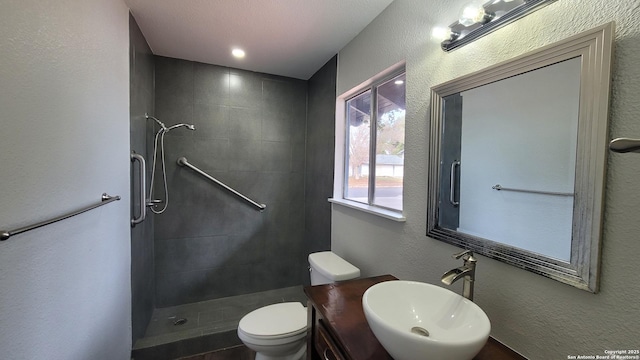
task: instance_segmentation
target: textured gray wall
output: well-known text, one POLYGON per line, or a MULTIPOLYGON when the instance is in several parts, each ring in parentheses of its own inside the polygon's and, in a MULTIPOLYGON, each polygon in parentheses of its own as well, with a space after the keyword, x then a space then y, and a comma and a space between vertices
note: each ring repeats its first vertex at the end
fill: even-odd
MULTIPOLYGON (((428 162, 429 93, 430 87, 514 57, 610 21, 616 20, 616 44, 611 98, 610 137, 640 137, 638 94, 640 90, 638 63, 640 56, 640 2, 624 0, 558 1, 451 53, 442 53, 437 42, 430 42, 429 34, 433 25, 446 25, 454 21, 466 1, 430 2, 419 0, 395 1, 346 47, 339 54, 338 90, 341 94, 402 59, 406 59, 407 85, 406 147, 404 196, 406 223, 400 224, 334 204, 332 219, 332 248, 362 269, 364 275, 391 273, 399 277, 439 284, 442 272, 461 264, 450 257, 458 248, 426 237, 426 221, 428 162)), ((479 257, 474 299, 487 313, 492 323, 492 335, 532 359, 563 359, 570 355, 604 355, 604 350, 637 348, 640 325, 637 320, 640 312, 640 283, 636 278, 637 255, 640 251, 638 212, 640 206, 640 155, 609 153, 602 256, 601 291, 595 295, 491 259, 479 257)), ((461 283, 450 288, 460 292, 461 283)))
POLYGON ((122 1, 104 0, 46 2, 29 0, 2 2, 0 14, 0 80, 0 163, 2 167, 0 174, 0 226, 11 229, 54 217, 100 201, 102 192, 122 196, 120 200, 54 224, 18 235, 0 243, 0 359, 67 359, 130 360, 131 341, 130 228, 129 223, 129 118, 128 9, 122 1))
MULTIPOLYGON (((331 207, 327 199, 331 197, 333 193, 334 154, 335 138, 335 109, 336 87, 337 56, 334 56, 308 80, 308 104, 306 140, 306 152, 305 211, 305 232, 306 254, 318 251, 329 250, 331 243, 331 207)), ((304 274, 303 283, 307 284, 310 282, 308 274, 304 274)), ((305 266, 307 262, 306 255, 302 260, 305 266)))
MULTIPOLYGON (((168 125, 182 122, 195 124, 197 130, 176 129, 166 135, 165 144, 170 199, 168 210, 155 218, 156 303, 161 307, 296 285, 306 273, 304 262, 304 187, 307 86, 305 81, 156 56, 155 92, 156 98, 156 116, 168 125), (186 156, 191 163, 257 202, 268 204, 263 213, 189 169, 176 166, 176 158, 186 156)), ((154 199, 162 196, 161 191, 155 191, 154 199)))
MULTIPOLYGON (((151 159, 153 135, 153 127, 150 121, 144 118, 145 113, 154 114, 154 57, 134 18, 130 14, 129 19, 129 26, 130 48, 129 52, 130 68, 130 140, 131 150, 144 156, 147 162, 151 159)), ((153 213, 148 210, 146 220, 131 229, 131 259, 132 323, 132 339, 134 343, 139 338, 143 336, 154 309, 155 293, 153 213)), ((132 168, 131 179, 131 214, 139 214, 139 190, 138 180, 140 175, 137 162, 132 168)), ((150 183, 151 167, 147 164, 146 179, 150 183)))

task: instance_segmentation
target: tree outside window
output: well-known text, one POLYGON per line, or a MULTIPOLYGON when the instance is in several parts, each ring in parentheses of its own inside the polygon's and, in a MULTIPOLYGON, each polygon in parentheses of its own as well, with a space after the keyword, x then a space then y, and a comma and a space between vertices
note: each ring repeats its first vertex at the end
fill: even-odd
POLYGON ((346 173, 344 198, 350 200, 394 210, 402 211, 402 204, 404 165, 405 95, 405 74, 403 73, 375 84, 346 101, 347 132, 346 173), (371 124, 375 124, 372 130, 371 124))

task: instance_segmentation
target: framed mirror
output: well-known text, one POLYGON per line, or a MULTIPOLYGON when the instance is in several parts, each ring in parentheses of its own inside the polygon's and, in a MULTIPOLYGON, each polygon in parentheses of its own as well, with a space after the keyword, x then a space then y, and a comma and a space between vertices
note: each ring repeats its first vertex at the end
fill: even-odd
POLYGON ((608 110, 614 25, 610 23, 477 72, 446 82, 431 89, 430 169, 427 217, 427 235, 588 291, 597 293, 608 133, 608 110))

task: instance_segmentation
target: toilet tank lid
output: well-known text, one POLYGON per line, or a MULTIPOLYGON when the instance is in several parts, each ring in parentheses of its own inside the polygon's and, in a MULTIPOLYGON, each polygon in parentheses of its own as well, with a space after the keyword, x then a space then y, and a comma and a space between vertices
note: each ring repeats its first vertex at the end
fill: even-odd
POLYGON ((360 270, 331 251, 327 251, 309 254, 308 259, 311 267, 319 272, 327 278, 333 281, 339 281, 357 278, 360 276, 360 270))

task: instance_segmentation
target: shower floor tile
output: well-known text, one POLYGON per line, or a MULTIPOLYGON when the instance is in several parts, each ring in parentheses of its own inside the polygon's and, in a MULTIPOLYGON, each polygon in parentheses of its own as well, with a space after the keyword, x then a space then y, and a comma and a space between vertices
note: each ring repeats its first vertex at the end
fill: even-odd
MULTIPOLYGON (((219 333, 235 332, 240 319, 249 312, 266 305, 282 302, 299 301, 306 305, 307 298, 304 294, 302 285, 285 288, 194 303, 155 309, 145 334, 144 338, 137 340, 134 346, 134 350, 147 348, 219 333)), ((229 344, 209 350, 214 350, 238 344, 229 344)))

